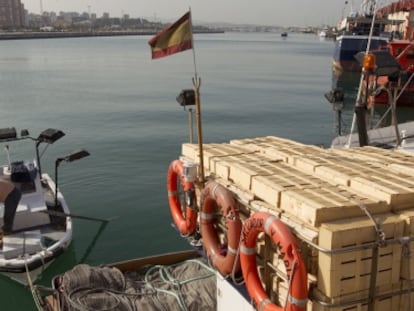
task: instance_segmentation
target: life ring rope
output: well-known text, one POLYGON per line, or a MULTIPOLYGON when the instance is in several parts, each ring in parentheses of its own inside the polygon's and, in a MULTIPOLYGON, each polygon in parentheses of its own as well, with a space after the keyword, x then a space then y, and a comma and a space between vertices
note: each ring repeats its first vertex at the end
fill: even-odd
POLYGON ((268 298, 264 299, 263 299, 260 304, 258 308, 258 311, 264 311, 268 305, 272 304, 272 301, 268 298))
POLYGON ((208 213, 200 212, 200 215, 201 219, 206 220, 211 220, 215 219, 215 217, 213 213, 208 213))
POLYGON ((292 308, 297 311, 306 309, 308 293, 306 268, 301 256, 295 240, 289 229, 277 217, 265 212, 257 212, 251 216, 244 224, 240 249, 240 258, 242 271, 247 290, 258 310, 267 311, 276 311, 289 310, 292 308), (272 303, 264 289, 258 274, 256 260, 256 249, 255 249, 257 238, 260 232, 265 233, 279 249, 285 266, 288 279, 288 290, 284 309, 272 303))
POLYGON ((219 183, 216 183, 213 188, 212 192, 212 196, 216 201, 217 197, 216 192, 218 188, 220 185, 219 183))
POLYGON ((229 246, 227 247, 227 251, 231 253, 232 254, 236 255, 238 251, 238 250, 233 248, 229 246))
POLYGON ((295 305, 302 308, 306 308, 306 306, 308 299, 300 299, 293 296, 292 296, 290 292, 292 284, 292 280, 294 279, 294 274, 296 273, 297 263, 297 259, 294 259, 292 266, 292 273, 290 279, 289 277, 289 282, 287 296, 287 301, 291 302, 290 303, 290 304, 295 305))
POLYGON ((240 252, 241 252, 247 255, 251 255, 256 254, 256 249, 254 248, 248 248, 243 245, 240 245, 240 252))
POLYGON ((174 160, 169 165, 167 177, 167 192, 171 215, 176 226, 183 236, 189 236, 195 233, 197 228, 197 221, 198 213, 196 204, 194 183, 185 180, 184 175, 184 166, 182 161, 178 160, 174 160), (180 198, 179 196, 183 193, 178 191, 179 183, 180 181, 184 194, 190 200, 184 200, 186 205, 184 212, 182 208, 180 198))
POLYGON ((209 181, 205 186, 202 192, 201 201, 201 211, 200 216, 201 226, 201 233, 204 247, 206 251, 208 259, 211 263, 223 276, 227 277, 234 272, 240 270, 239 253, 240 238, 242 230, 242 223, 238 214, 238 207, 235 199, 229 190, 217 182, 209 181), (216 216, 215 212, 216 206, 220 208, 221 213, 224 217, 227 229, 227 250, 225 255, 221 253, 219 239, 216 230, 216 226, 215 222, 216 216))

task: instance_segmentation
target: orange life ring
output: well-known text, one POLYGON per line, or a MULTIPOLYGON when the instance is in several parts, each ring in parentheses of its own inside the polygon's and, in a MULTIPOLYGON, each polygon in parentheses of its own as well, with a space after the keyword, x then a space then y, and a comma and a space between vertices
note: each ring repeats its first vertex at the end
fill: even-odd
POLYGON ((248 292, 258 310, 271 311, 293 310, 297 311, 306 310, 307 296, 308 298, 307 275, 306 268, 297 245, 294 237, 288 228, 276 217, 264 212, 257 212, 250 217, 244 224, 242 234, 242 239, 240 247, 240 256, 242 272, 248 292), (263 287, 259 277, 256 262, 256 252, 255 247, 258 234, 264 231, 272 240, 279 249, 285 266, 289 282, 289 293, 286 302, 285 308, 278 306, 271 302, 263 287))
POLYGON ((170 163, 167 178, 167 183, 168 197, 170 209, 174 222, 181 234, 186 235, 192 235, 196 231, 197 223, 197 215, 194 183, 185 180, 183 172, 183 163, 179 160, 175 160, 170 163), (185 216, 183 212, 178 191, 178 177, 180 181, 184 192, 186 196, 186 203, 185 216))
POLYGON ((208 256, 212 264, 221 274, 226 276, 232 273, 233 268, 236 273, 240 268, 239 260, 236 262, 238 248, 240 241, 242 223, 239 217, 237 205, 235 200, 230 192, 223 186, 215 182, 210 182, 205 185, 201 195, 201 230, 202 240, 208 256), (227 229, 227 250, 224 255, 221 250, 216 228, 215 213, 216 206, 220 207, 221 213, 224 216, 227 229))

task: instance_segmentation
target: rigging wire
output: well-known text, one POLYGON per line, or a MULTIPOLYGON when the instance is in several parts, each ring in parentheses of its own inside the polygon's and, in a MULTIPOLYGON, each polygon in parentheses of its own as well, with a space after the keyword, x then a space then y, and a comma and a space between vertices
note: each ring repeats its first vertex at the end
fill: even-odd
MULTIPOLYGON (((368 38, 367 45, 365 53, 366 54, 369 52, 371 44, 371 40, 373 33, 376 17, 376 7, 377 1, 374 0, 372 6, 373 14, 371 22, 370 30, 368 38)), ((358 91, 355 106, 359 106, 361 101, 362 92, 364 79, 363 68, 362 70, 359 84, 358 91)), ((356 114, 354 114, 351 127, 348 143, 344 146, 346 147, 350 147, 352 135, 351 135, 354 131, 356 124, 356 114)))

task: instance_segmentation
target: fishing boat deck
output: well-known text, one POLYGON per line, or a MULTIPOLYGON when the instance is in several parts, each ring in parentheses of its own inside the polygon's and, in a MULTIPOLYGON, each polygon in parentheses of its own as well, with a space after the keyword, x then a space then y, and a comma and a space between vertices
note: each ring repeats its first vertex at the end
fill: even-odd
MULTIPOLYGON (((227 143, 203 144, 203 157, 205 176, 224 185, 234 193, 239 203, 241 216, 244 220, 257 211, 266 211, 277 216, 290 227, 298 239, 307 267, 311 299, 308 303, 308 310, 345 310, 343 306, 360 308, 367 303, 368 295, 374 287, 376 296, 375 309, 401 309, 409 303, 412 295, 401 295, 401 291, 414 279, 414 260, 404 255, 407 249, 414 250, 411 240, 414 234, 414 155, 400 150, 387 150, 369 146, 337 149, 326 149, 277 137, 269 136, 249 139, 232 140, 227 143), (374 285, 370 277, 374 272, 377 276, 374 285), (379 249, 379 255, 375 256, 374 249, 379 249)), ((277 271, 281 266, 277 256, 273 256, 275 248, 264 241, 257 246, 257 255, 277 271), (265 252, 272 247, 273 252, 265 252)), ((264 284, 271 284, 277 302, 286 300, 287 284, 281 278, 265 274, 264 284)), ((182 144, 182 161, 199 163, 199 149, 198 144, 182 144)))
MULTIPOLYGON (((0 271, 5 272, 10 272, 13 279, 18 281, 25 280, 27 276, 17 274, 28 270, 34 270, 38 267, 43 270, 50 260, 67 247, 71 239, 71 224, 68 225, 64 209, 62 204, 65 204, 59 196, 58 204, 55 205, 54 187, 55 185, 47 174, 44 174, 41 179, 37 172, 33 179, 23 182, 13 182, 16 187, 21 190, 22 196, 18 205, 14 219, 13 232, 9 235, 3 236, 3 246, 0 250, 0 271), (60 216, 48 215, 51 213, 60 213, 60 216)), ((10 173, 7 165, 0 168, 0 177, 5 178, 10 180, 10 173)), ((4 203, 0 203, 0 226, 3 226, 4 203)))

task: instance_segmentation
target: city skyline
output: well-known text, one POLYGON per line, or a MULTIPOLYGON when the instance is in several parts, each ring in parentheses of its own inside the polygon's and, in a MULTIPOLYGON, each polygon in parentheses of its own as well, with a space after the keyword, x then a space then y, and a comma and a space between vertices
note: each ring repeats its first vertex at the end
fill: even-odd
MULTIPOLYGON (((49 12, 72 11, 81 13, 85 12, 94 13, 101 17, 103 13, 109 13, 111 17, 120 17, 126 13, 132 18, 144 18, 155 21, 171 21, 179 17, 191 8, 193 20, 206 23, 220 23, 253 24, 283 26, 303 26, 336 25, 343 14, 347 14, 353 5, 354 10, 358 8, 361 1, 328 0, 298 0, 294 1, 288 0, 260 0, 254 3, 247 0, 234 0, 228 1, 212 0, 208 1, 156 0, 147 1, 125 0, 119 0, 115 2, 110 0, 21 0, 27 10, 32 13, 49 12)), ((391 1, 382 1, 383 5, 391 1)))

